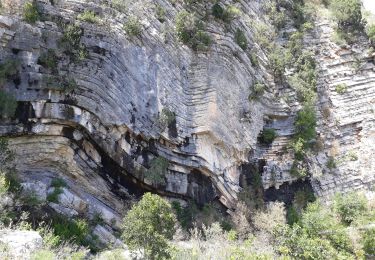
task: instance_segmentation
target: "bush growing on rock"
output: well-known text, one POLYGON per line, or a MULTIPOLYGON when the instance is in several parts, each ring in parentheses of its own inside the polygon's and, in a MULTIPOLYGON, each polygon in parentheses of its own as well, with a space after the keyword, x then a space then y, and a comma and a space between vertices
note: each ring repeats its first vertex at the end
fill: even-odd
POLYGON ((131 208, 125 217, 123 223, 123 231, 122 236, 131 251, 142 250, 146 259, 159 259, 168 258, 169 256, 168 247, 169 249, 168 240, 172 238, 175 231, 174 227, 176 222, 176 219, 171 206, 167 201, 157 195, 146 193, 138 203, 131 208))
POLYGON ((340 84, 335 86, 335 91, 339 94, 341 95, 347 92, 348 86, 345 84, 340 84))
POLYGON ((55 72, 57 71, 57 57, 55 51, 51 49, 48 49, 48 51, 40 56, 37 63, 55 72))
POLYGON ((222 19, 224 13, 224 9, 223 8, 219 3, 215 3, 212 7, 211 11, 213 16, 218 19, 222 19))
POLYGON ((157 157, 150 161, 150 168, 146 171, 145 175, 145 179, 146 179, 152 182, 152 184, 157 185, 164 185, 165 183, 165 175, 166 175, 169 164, 168 160, 162 157, 157 157))
POLYGON ((73 61, 80 61, 84 59, 88 56, 88 53, 86 49, 86 46, 81 43, 81 38, 83 34, 83 29, 81 28, 77 25, 73 24, 68 24, 70 25, 64 26, 64 30, 62 38, 59 40, 59 44, 66 54, 70 56, 73 61))
POLYGON ((244 33, 241 29, 237 28, 237 29, 234 36, 235 40, 235 42, 242 48, 240 49, 246 50, 248 45, 248 42, 246 37, 244 33))
POLYGON ((204 23, 200 20, 195 17, 195 15, 186 11, 182 11, 177 14, 176 20, 176 30, 178 39, 185 44, 189 46, 194 50, 199 50, 203 51, 208 49, 211 44, 211 39, 209 35, 204 31, 204 23))
POLYGON ((142 29, 141 23, 139 21, 136 17, 130 17, 126 23, 125 23, 123 27, 125 31, 129 36, 133 37, 137 37, 141 35, 142 29))
POLYGON ((176 115, 174 112, 167 108, 163 108, 157 120, 157 123, 162 130, 165 130, 166 128, 171 126, 176 123, 176 115))
POLYGON ((17 61, 8 59, 4 63, 0 64, 0 85, 2 85, 6 83, 8 81, 15 79, 18 73, 18 67, 19 63, 17 61))
POLYGON ((166 18, 166 11, 161 5, 157 4, 156 7, 156 16, 158 20, 162 23, 165 22, 166 18))
POLYGON ((277 134, 275 130, 271 128, 267 128, 262 131, 259 137, 260 142, 265 144, 270 145, 274 140, 277 136, 277 134))
POLYGON ((352 192, 344 195, 338 193, 335 197, 334 203, 335 209, 340 217, 342 222, 347 225, 351 224, 353 221, 362 215, 367 211, 367 201, 365 197, 361 194, 360 194, 352 192))
POLYGON ((2 90, 0 90, 0 118, 10 118, 14 116, 17 106, 17 100, 10 94, 2 90))
POLYGON ((353 28, 354 29, 362 28, 362 22, 361 1, 359 0, 331 0, 331 4, 330 4, 333 14, 335 17, 337 21, 340 28, 343 29, 353 28))
POLYGON ((84 12, 78 15, 77 18, 79 20, 84 21, 90 23, 99 23, 99 19, 96 15, 95 12, 91 11, 84 11, 84 12))
POLYGON ((23 12, 23 16, 25 21, 31 24, 33 24, 37 21, 40 20, 40 16, 36 1, 31 1, 33 2, 29 2, 25 3, 23 12))

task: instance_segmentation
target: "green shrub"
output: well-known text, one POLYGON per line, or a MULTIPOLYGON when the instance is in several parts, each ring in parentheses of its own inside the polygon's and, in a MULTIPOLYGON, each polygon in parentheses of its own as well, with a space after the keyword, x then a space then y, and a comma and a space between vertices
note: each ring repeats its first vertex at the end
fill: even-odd
POLYGON ((336 162, 334 158, 333 157, 329 157, 326 163, 326 167, 329 169, 333 169, 337 167, 336 164, 336 162))
POLYGON ((146 171, 145 175, 145 179, 149 180, 150 181, 155 185, 165 185, 165 175, 166 175, 169 164, 168 160, 162 157, 157 157, 150 161, 150 168, 146 171))
POLYGON ((274 77, 277 77, 275 78, 279 79, 283 77, 287 62, 287 53, 280 47, 274 47, 268 57, 270 66, 272 70, 274 77))
POLYGON ((289 206, 287 210, 287 221, 288 225, 292 226, 294 223, 298 223, 300 217, 298 212, 296 208, 292 205, 293 206, 289 206))
POLYGON ((361 1, 359 0, 331 0, 331 4, 330 6, 335 17, 338 23, 339 27, 346 29, 350 27, 355 28, 361 28, 362 26, 362 22, 361 1))
POLYGON ((157 4, 156 7, 156 16, 158 20, 162 23, 165 22, 166 18, 165 19, 166 13, 166 11, 161 5, 157 4))
POLYGON ((171 204, 172 208, 173 208, 176 215, 178 221, 185 230, 187 230, 192 227, 191 226, 194 216, 197 214, 198 210, 195 204, 194 203, 190 204, 185 207, 182 207, 180 203, 177 201, 173 201, 171 204))
POLYGON ((248 98, 250 101, 258 98, 262 96, 264 93, 266 89, 266 85, 262 83, 258 82, 254 82, 256 83, 253 86, 252 92, 249 96, 248 98))
POLYGON ((347 92, 348 86, 345 84, 340 84, 335 86, 335 91, 339 94, 341 95, 347 92))
POLYGON ((10 94, 2 90, 0 90, 0 118, 10 118, 14 117, 17 106, 17 100, 10 94))
POLYGON ((99 19, 95 13, 94 11, 87 11, 87 10, 77 16, 77 18, 78 20, 87 22, 92 23, 99 23, 99 19))
POLYGON ((176 117, 175 113, 170 110, 167 108, 163 108, 158 118, 157 122, 161 129, 163 129, 163 130, 172 125, 176 122, 176 117))
POLYGON ((40 20, 40 16, 39 11, 37 6, 36 1, 31 1, 33 2, 29 2, 25 3, 23 13, 23 17, 25 21, 31 24, 33 24, 37 21, 40 20))
POLYGON ((297 157, 297 156, 304 156, 304 154, 303 153, 299 154, 295 152, 295 153, 297 158, 295 158, 296 160, 294 161, 292 166, 290 172, 291 175, 297 178, 303 178, 307 176, 308 175, 308 171, 305 165, 301 162, 300 162, 303 158, 303 157, 301 158, 297 157))
POLYGON ((5 174, 6 173, 0 172, 0 199, 2 195, 6 194, 9 190, 9 182, 5 174))
POLYGON ((57 216, 52 219, 51 226, 55 235, 60 237, 62 240, 60 241, 72 241, 72 242, 82 246, 91 246, 90 242, 88 238, 89 234, 89 227, 87 222, 83 219, 70 219, 63 217, 57 216))
POLYGON ((249 56, 251 63, 254 67, 258 67, 259 66, 259 62, 258 57, 255 53, 250 53, 250 56, 249 56))
POLYGON ((31 260, 52 260, 56 259, 56 256, 54 252, 50 250, 46 249, 42 249, 35 251, 31 256, 31 260))
POLYGON ((367 230, 364 235, 363 240, 363 248, 366 254, 370 257, 375 255, 375 228, 370 228, 372 229, 367 230))
POLYGON ((56 188, 65 187, 67 186, 66 182, 63 179, 59 178, 54 178, 51 182, 51 186, 56 188))
POLYGON ((111 7, 115 9, 120 12, 124 13, 126 12, 128 8, 127 3, 127 1, 123 0, 112 0, 111 3, 111 7))
POLYGON ((367 35, 369 38, 372 44, 375 44, 375 24, 368 26, 366 31, 367 35))
POLYGON ((268 129, 263 129, 259 137, 260 142, 265 144, 270 145, 274 140, 277 136, 277 134, 275 130, 271 128, 266 128, 268 129))
POLYGON ((244 33, 241 29, 237 28, 237 29, 234 36, 235 42, 242 48, 240 49, 246 50, 248 45, 248 42, 246 37, 244 33))
POLYGON ((296 133, 295 134, 295 138, 297 139, 302 138, 304 145, 304 146, 309 145, 309 142, 316 138, 316 125, 317 123, 316 114, 313 106, 306 104, 297 114, 296 119, 294 124, 296 133))
POLYGON ((236 7, 232 5, 230 5, 223 11, 222 18, 223 21, 229 23, 234 19, 238 17, 240 15, 241 11, 236 7))
POLYGON ((125 23, 123 27, 125 31, 128 35, 132 37, 136 37, 140 36, 142 31, 142 27, 138 19, 134 17, 130 17, 126 23, 125 23))
POLYGON ((199 50, 203 51, 207 50, 211 43, 211 38, 204 30, 204 23, 196 18, 193 14, 189 13, 186 11, 182 11, 177 14, 176 21, 176 30, 178 39, 185 44, 189 46, 194 50, 199 50))
POLYGON ((334 203, 335 209, 339 215, 343 223, 347 224, 348 225, 350 224, 356 219, 367 211, 367 202, 366 198, 362 195, 357 193, 352 192, 344 195, 339 194, 335 196, 335 197, 334 203))
POLYGON ((57 70, 57 57, 55 51, 51 49, 48 49, 48 51, 40 56, 37 63, 47 68, 56 72, 57 70))
POLYGON ((54 203, 58 203, 59 201, 59 195, 64 192, 63 191, 60 187, 55 187, 57 188, 54 188, 52 192, 47 195, 47 201, 54 203))
POLYGON ((168 202, 157 195, 154 195, 150 193, 146 193, 138 203, 130 209, 124 219, 123 231, 122 236, 124 241, 131 251, 143 249, 144 253, 146 259, 159 259, 170 258, 168 240, 172 238, 175 232, 174 228, 176 221, 176 219, 171 206, 168 202))
POLYGON ((223 18, 224 10, 219 3, 215 3, 212 7, 211 11, 213 16, 218 19, 222 19, 223 18))
POLYGON ((10 60, 6 60, 4 63, 0 64, 0 85, 4 85, 7 81, 14 79, 17 76, 18 72, 18 67, 19 63, 17 61, 8 59, 10 60))
POLYGON ((83 29, 78 26, 79 25, 70 24, 66 26, 65 25, 62 38, 59 40, 59 44, 61 48, 63 48, 65 53, 70 56, 73 61, 81 61, 86 58, 87 58, 88 54, 87 49, 86 51, 86 46, 81 43, 81 38, 83 34, 83 29))

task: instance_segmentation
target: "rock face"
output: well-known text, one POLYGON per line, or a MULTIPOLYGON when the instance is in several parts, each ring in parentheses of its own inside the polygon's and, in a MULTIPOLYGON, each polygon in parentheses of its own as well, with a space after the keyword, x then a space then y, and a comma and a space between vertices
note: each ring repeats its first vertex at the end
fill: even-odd
MULTIPOLYGON (((295 180, 289 173, 294 158, 281 152, 292 136, 294 117, 299 105, 285 102, 281 95, 292 96, 296 94, 276 84, 269 69, 267 55, 255 40, 255 22, 268 23, 262 8, 263 1, 236 1, 242 15, 227 26, 209 15, 206 29, 214 41, 208 51, 194 51, 177 40, 175 32, 175 17, 184 4, 165 0, 156 1, 144 0, 129 4, 119 11, 102 1, 75 1, 63 0, 50 2, 45 0, 37 2, 44 19, 33 24, 25 23, 18 11, 24 1, 14 1, 14 13, 6 12, 0 17, 1 62, 11 59, 19 60, 18 77, 6 82, 1 88, 13 94, 19 102, 15 119, 1 121, 0 135, 10 137, 11 148, 16 152, 17 169, 23 179, 25 187, 35 187, 44 199, 53 191, 52 180, 61 177, 67 184, 59 198, 59 203, 50 205, 57 211, 69 215, 102 213, 107 224, 118 222, 126 200, 130 194, 138 194, 145 190, 151 190, 166 196, 182 199, 194 199, 201 204, 218 198, 228 209, 234 207, 240 187, 240 178, 244 164, 253 163, 260 165, 264 187, 278 186, 295 180), (83 30, 77 42, 85 48, 79 61, 73 59, 68 50, 61 48, 61 40, 67 30, 66 24, 75 24, 83 30), (169 163, 161 184, 152 182, 147 177, 153 158, 166 158, 169 163), (278 136, 270 148, 259 145, 257 138, 264 126, 276 129, 278 136), (252 85, 258 81, 267 83, 266 93, 259 99, 248 101, 252 85), (140 22, 141 32, 139 36, 128 36, 122 26, 134 17, 140 22), (241 28, 250 44, 245 52, 234 41, 234 28, 241 28), (41 57, 51 49, 56 53, 57 61, 53 68, 41 65, 41 57), (98 22, 92 23, 75 19, 85 10, 91 10, 97 14, 98 22), (174 112, 175 118, 165 127, 160 123, 164 110, 174 112), (165 10, 165 18, 162 23, 157 19, 156 10, 158 6, 165 10), (259 66, 252 65, 250 53, 255 53, 259 61, 259 66), (71 78, 77 83, 71 92, 65 90, 71 85, 71 78)), ((322 21, 305 40, 307 47, 318 49, 319 78, 317 110, 323 112, 328 107, 330 111, 329 118, 320 118, 318 131, 325 146, 313 163, 313 187, 318 195, 325 196, 335 191, 350 189, 369 189, 374 183, 374 165, 371 159, 374 153, 374 119, 373 106, 375 86, 372 80, 374 73, 372 56, 363 51, 368 49, 366 44, 349 48, 334 45, 329 39, 330 25, 322 21), (346 157, 349 151, 356 153, 359 160, 344 161, 334 172, 328 172, 325 164, 329 156, 346 157), (335 84, 346 82, 349 87, 349 92, 339 96, 335 91, 335 84), (355 58, 360 60, 361 66, 356 70, 350 67, 357 62, 355 58)), ((191 11, 201 12, 199 7, 191 11)))
POLYGON ((2 250, 0 250, 0 258, 9 259, 30 259, 31 253, 37 249, 41 248, 43 243, 42 237, 36 231, 32 231, 8 230, 0 230, 0 246, 2 250))

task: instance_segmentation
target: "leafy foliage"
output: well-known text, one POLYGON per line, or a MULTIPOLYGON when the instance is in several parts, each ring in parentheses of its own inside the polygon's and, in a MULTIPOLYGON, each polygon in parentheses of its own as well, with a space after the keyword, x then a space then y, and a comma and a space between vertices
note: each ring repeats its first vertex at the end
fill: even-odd
POLYGON ((13 79, 17 76, 18 72, 18 62, 14 60, 8 59, 10 60, 6 60, 4 63, 0 64, 0 85, 6 84, 5 83, 5 82, 13 79))
POLYGON ((165 175, 167 171, 169 164, 168 160, 162 157, 157 157, 150 161, 150 168, 146 171, 145 176, 146 179, 151 181, 154 185, 164 185, 165 183, 165 175))
POLYGON ((33 24, 37 21, 40 20, 40 16, 36 1, 31 1, 33 2, 29 2, 25 3, 23 12, 23 16, 25 21, 31 24, 33 24))
POLYGON ((339 194, 337 195, 336 196, 334 201, 335 209, 339 215, 343 223, 348 225, 350 224, 356 219, 367 211, 367 202, 366 198, 362 195, 357 193, 352 192, 344 195, 339 194))
POLYGON ((331 0, 331 2, 330 6, 332 10, 333 14, 337 20, 339 27, 344 28, 342 29, 347 29, 351 27, 354 29, 363 27, 362 26, 362 22, 361 1, 359 0, 331 0))
POLYGON ((237 28, 237 29, 234 36, 235 42, 242 48, 240 49, 246 50, 248 45, 248 41, 244 33, 241 29, 237 28))
POLYGON ((74 62, 76 61, 80 61, 88 57, 88 53, 85 46, 81 42, 81 38, 83 34, 83 29, 78 26, 79 25, 70 24, 66 26, 65 25, 64 30, 63 37, 59 40, 59 44, 61 48, 63 48, 65 53, 71 57, 74 62))
POLYGON ((174 227, 176 219, 171 206, 169 203, 157 195, 146 193, 138 203, 131 208, 125 217, 123 223, 124 223, 122 236, 125 242, 129 247, 130 250, 136 250, 143 249, 147 259, 161 259, 165 257, 169 257, 168 246, 167 240, 172 238, 175 231, 174 227))
POLYGON ((77 19, 83 21, 91 23, 99 23, 99 19, 95 13, 94 11, 89 11, 87 10, 77 16, 77 19))
POLYGON ((335 91, 339 94, 343 94, 347 92, 348 86, 345 84, 340 84, 335 86, 335 91))
POLYGON ((248 98, 250 101, 253 100, 260 98, 264 93, 266 89, 266 85, 263 83, 256 81, 252 88, 252 92, 249 96, 248 98))
POLYGON ((55 51, 51 49, 47 49, 49 50, 45 53, 44 53, 39 57, 38 62, 41 65, 55 72, 57 71, 57 57, 55 51))
POLYGON ((200 20, 195 17, 195 15, 186 11, 182 11, 177 14, 176 20, 176 26, 177 36, 180 41, 189 46, 194 50, 198 50, 202 51, 207 50, 211 43, 211 39, 209 35, 204 31, 204 23, 200 20))
POLYGON ((274 140, 277 136, 277 134, 275 130, 271 128, 266 128, 265 130, 264 128, 259 137, 260 142, 264 143, 265 144, 270 145, 274 140))
POLYGON ((136 17, 130 17, 126 23, 125 23, 123 27, 125 31, 128 35, 132 37, 136 37, 140 36, 142 31, 142 27, 139 21, 136 17))
POLYGON ((2 90, 0 90, 0 118, 10 118, 14 116, 17 106, 17 100, 10 94, 2 90))

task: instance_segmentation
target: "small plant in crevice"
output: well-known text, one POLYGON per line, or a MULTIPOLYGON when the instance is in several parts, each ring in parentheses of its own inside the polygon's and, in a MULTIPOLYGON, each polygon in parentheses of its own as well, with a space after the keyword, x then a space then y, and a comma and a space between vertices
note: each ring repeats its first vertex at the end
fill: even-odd
POLYGON ((100 21, 98 17, 95 13, 94 11, 89 11, 87 10, 77 16, 77 19, 81 21, 84 21, 90 23, 99 23, 99 21, 100 21))
POLYGON ((172 126, 176 121, 176 117, 175 113, 167 108, 163 108, 157 120, 157 123, 159 127, 163 130, 164 130, 168 127, 172 126))
POLYGON ((31 24, 33 24, 37 21, 40 20, 40 15, 36 1, 31 1, 33 2, 29 2, 25 3, 23 13, 23 17, 25 21, 31 24))
POLYGON ((262 83, 257 81, 253 86, 251 91, 253 92, 248 96, 249 101, 255 100, 261 97, 264 93, 266 89, 266 85, 262 83))
POLYGON ((59 195, 63 193, 63 190, 59 187, 54 187, 53 191, 48 194, 47 196, 47 200, 48 202, 57 203, 59 202, 59 195))
POLYGON ((49 48, 47 52, 42 54, 38 59, 38 64, 39 64, 48 69, 56 73, 57 71, 57 61, 58 59, 56 54, 54 50, 50 49, 49 48))
POLYGON ((251 52, 249 55, 250 60, 253 67, 258 67, 259 65, 259 61, 258 57, 255 53, 251 52))
POLYGON ((337 167, 336 162, 336 161, 333 157, 329 157, 326 163, 326 167, 331 170, 337 167))
POLYGON ((224 8, 218 3, 216 3, 212 6, 211 11, 212 15, 216 18, 218 19, 222 19, 223 17, 224 12, 224 8))
POLYGON ((164 23, 166 19, 166 11, 160 4, 156 4, 156 8, 155 12, 156 14, 156 18, 160 21, 158 22, 164 23))
POLYGON ((295 177, 298 178, 303 178, 308 176, 308 169, 306 165, 301 161, 295 160, 290 170, 290 174, 295 177))
POLYGON ((275 129, 269 128, 265 128, 267 129, 263 129, 263 130, 258 137, 260 142, 267 145, 273 144, 272 143, 277 136, 277 131, 276 133, 275 129))
POLYGON ((348 87, 344 82, 343 84, 339 84, 335 86, 335 91, 339 94, 341 95, 347 92, 348 88, 348 87))
POLYGON ((150 181, 153 185, 164 185, 166 184, 165 179, 165 174, 166 176, 168 170, 169 162, 166 158, 162 157, 159 156, 151 160, 150 164, 150 168, 145 172, 145 179, 150 181))
POLYGON ((76 82, 73 77, 67 76, 53 76, 49 75, 43 77, 43 84, 47 89, 63 91, 66 93, 69 93, 77 88, 78 86, 76 82))
POLYGON ((19 65, 19 63, 17 60, 7 59, 1 64, 0 65, 0 85, 4 85, 7 81, 11 81, 16 79, 19 71, 18 69, 19 65))
POLYGON ((142 30, 142 26, 137 17, 131 17, 124 23, 123 27, 124 31, 131 37, 139 37, 141 34, 142 30))
POLYGON ((84 33, 82 27, 81 29, 78 25, 72 24, 68 24, 70 25, 64 25, 62 38, 59 41, 59 46, 63 49, 65 54, 66 54, 71 58, 73 62, 78 62, 83 60, 88 57, 88 53, 85 45, 81 43, 81 38, 83 34, 84 33))
POLYGON ((248 45, 248 41, 244 33, 241 29, 237 28, 234 36, 235 41, 241 49, 246 50, 248 45))

